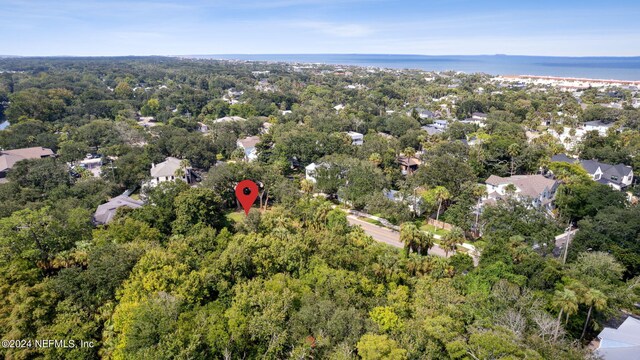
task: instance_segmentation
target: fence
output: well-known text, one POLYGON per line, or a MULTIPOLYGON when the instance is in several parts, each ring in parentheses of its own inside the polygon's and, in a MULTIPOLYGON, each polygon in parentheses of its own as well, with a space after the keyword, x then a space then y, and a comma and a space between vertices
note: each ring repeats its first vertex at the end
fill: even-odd
POLYGON ((428 220, 428 224, 431 225, 435 226, 435 227, 447 230, 452 230, 452 229, 454 226, 448 223, 445 223, 445 222, 429 218, 428 220))

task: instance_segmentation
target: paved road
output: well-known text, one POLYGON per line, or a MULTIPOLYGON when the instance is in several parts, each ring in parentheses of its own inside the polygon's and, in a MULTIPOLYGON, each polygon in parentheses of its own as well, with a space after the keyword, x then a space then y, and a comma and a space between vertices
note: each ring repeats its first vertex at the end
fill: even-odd
MULTIPOLYGON (((380 242, 399 248, 405 248, 402 242, 399 241, 400 237, 398 232, 369 223, 358 218, 352 215, 348 215, 347 219, 351 225, 356 225, 362 227, 364 231, 376 241, 380 242)), ((445 251, 437 245, 428 250, 428 254, 445 257, 445 251)), ((449 254, 450 257, 453 254, 449 254)))

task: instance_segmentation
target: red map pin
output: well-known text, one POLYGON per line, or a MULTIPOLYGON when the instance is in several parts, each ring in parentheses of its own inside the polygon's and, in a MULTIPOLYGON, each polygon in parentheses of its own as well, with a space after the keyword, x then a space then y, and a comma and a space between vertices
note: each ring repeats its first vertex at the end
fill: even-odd
POLYGON ((242 206, 244 210, 247 216, 251 207, 255 201, 257 197, 259 192, 258 187, 256 183, 250 180, 243 180, 236 185, 235 189, 235 193, 237 198, 242 206))

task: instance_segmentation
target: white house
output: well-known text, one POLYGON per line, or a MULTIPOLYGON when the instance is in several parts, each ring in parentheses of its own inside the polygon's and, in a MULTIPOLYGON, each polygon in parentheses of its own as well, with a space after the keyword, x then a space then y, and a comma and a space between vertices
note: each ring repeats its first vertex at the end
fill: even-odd
POLYGON ((350 131, 346 133, 352 140, 352 145, 362 145, 363 143, 363 134, 356 132, 350 131))
POLYGON ((443 131, 447 129, 448 125, 448 121, 439 119, 440 120, 434 120, 433 124, 431 125, 434 126, 436 128, 443 130, 443 131))
POLYGON ((495 203, 499 200, 511 196, 522 201, 529 202, 533 208, 543 208, 549 211, 553 209, 553 202, 559 182, 553 179, 550 179, 538 174, 539 175, 516 175, 508 177, 503 177, 491 175, 485 182, 487 194, 481 201, 481 207, 485 205, 495 203))
POLYGON ((224 116, 226 117, 219 118, 213 121, 213 123, 219 123, 232 122, 241 121, 245 121, 247 120, 243 118, 238 116, 224 116))
POLYGON ((238 139, 237 144, 238 148, 241 148, 244 152, 244 159, 247 161, 253 161, 257 159, 258 155, 256 145, 260 142, 260 138, 257 136, 250 136, 252 137, 247 137, 243 139, 238 139))
POLYGON ((305 167, 305 179, 313 183, 316 183, 317 181, 315 177, 316 175, 317 164, 313 163, 311 163, 305 167))
POLYGON ((583 126, 585 132, 592 131, 597 131, 600 135, 601 136, 606 136, 608 129, 612 127, 614 123, 605 123, 599 120, 595 121, 592 121, 584 123, 583 126))
POLYGON ((151 179, 143 185, 154 187, 163 182, 179 180, 186 182, 187 184, 191 184, 193 180, 191 171, 192 171, 191 167, 186 165, 185 161, 174 157, 167 157, 165 161, 158 164, 152 164, 152 167, 150 171, 151 179))

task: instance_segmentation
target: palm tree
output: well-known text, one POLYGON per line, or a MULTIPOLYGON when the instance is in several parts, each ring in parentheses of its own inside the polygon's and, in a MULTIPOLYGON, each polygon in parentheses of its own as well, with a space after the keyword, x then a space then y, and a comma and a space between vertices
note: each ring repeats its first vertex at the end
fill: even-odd
POLYGON ((603 310, 606 306, 608 298, 600 291, 596 289, 590 288, 585 292, 583 300, 585 305, 589 306, 589 308, 587 316, 580 339, 582 340, 584 338, 588 325, 591 315, 592 311, 594 307, 599 311, 603 310))
POLYGON ((407 257, 411 251, 415 252, 421 255, 425 250, 425 253, 434 245, 433 236, 420 230, 414 223, 408 222, 401 225, 400 234, 400 241, 404 243, 405 253, 406 251, 407 257))
POLYGON ((564 312, 568 315, 571 314, 575 314, 578 310, 578 299, 574 291, 566 288, 562 291, 556 290, 552 302, 552 306, 560 309, 557 321, 557 326, 555 331, 554 338, 555 339, 557 338, 560 327, 560 323, 563 312, 564 312))
POLYGON ((451 195, 447 189, 442 186, 438 186, 432 190, 435 194, 435 196, 438 202, 438 207, 436 217, 436 222, 440 221, 439 220, 439 216, 443 202, 447 200, 451 197, 451 195))
POLYGON ((451 230, 451 231, 444 235, 442 242, 442 246, 445 251, 445 256, 448 257, 449 252, 454 252, 459 244, 463 243, 465 238, 463 232, 460 228, 456 227, 451 230))
POLYGON ((408 147, 403 150, 403 154, 408 158, 412 158, 416 153, 416 151, 415 149, 411 147, 408 147))
POLYGON ((369 159, 367 159, 375 165, 375 166, 379 166, 382 162, 382 158, 380 154, 378 153, 372 153, 369 157, 369 159))
POLYGON ((306 179, 302 179, 300 184, 301 188, 302 191, 306 194, 310 194, 312 193, 314 188, 314 184, 313 182, 306 179))
POLYGON ((514 175, 515 162, 515 158, 520 152, 520 145, 517 143, 513 143, 507 147, 507 152, 511 159, 510 174, 510 175, 514 175))

